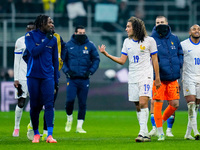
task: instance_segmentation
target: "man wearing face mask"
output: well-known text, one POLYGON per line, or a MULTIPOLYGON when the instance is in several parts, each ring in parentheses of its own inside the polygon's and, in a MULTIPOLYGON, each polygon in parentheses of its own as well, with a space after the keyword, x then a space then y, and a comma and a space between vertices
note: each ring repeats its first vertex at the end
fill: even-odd
POLYGON ((87 97, 89 89, 89 76, 94 74, 97 69, 98 69, 100 60, 98 52, 95 46, 92 42, 91 43, 86 35, 84 26, 77 26, 75 29, 75 33, 72 35, 71 40, 66 43, 64 53, 62 53, 63 67, 62 69, 65 74, 67 78, 67 89, 66 106, 67 120, 65 130, 66 132, 70 132, 71 130, 72 123, 73 119, 73 112, 74 104, 76 96, 78 97, 78 102, 79 106, 78 111, 78 116, 76 132, 79 133, 86 133, 86 132, 82 127, 83 123, 85 119, 86 109, 86 105, 87 97))
POLYGON ((180 97, 179 92, 179 87, 178 80, 180 77, 180 69, 182 68, 183 62, 183 51, 179 40, 177 36, 171 33, 171 29, 169 25, 168 24, 167 18, 163 16, 158 16, 156 19, 156 26, 153 28, 152 35, 156 42, 158 51, 158 60, 160 71, 161 86, 158 90, 154 85, 153 88, 153 99, 151 103, 151 117, 152 125, 154 126, 152 131, 149 133, 151 136, 156 135, 158 135, 158 140, 165 140, 165 138, 163 130, 163 123, 167 120, 168 124, 168 128, 166 132, 166 136, 172 137, 173 135, 171 132, 171 128, 173 124, 174 120, 174 116, 173 115, 174 113, 177 109, 179 105, 179 101, 180 97), (162 110, 163 100, 167 100, 169 105, 168 105, 162 116, 162 110), (157 126, 157 130, 156 132, 156 128, 157 126), (154 121, 155 118, 155 123, 154 121))

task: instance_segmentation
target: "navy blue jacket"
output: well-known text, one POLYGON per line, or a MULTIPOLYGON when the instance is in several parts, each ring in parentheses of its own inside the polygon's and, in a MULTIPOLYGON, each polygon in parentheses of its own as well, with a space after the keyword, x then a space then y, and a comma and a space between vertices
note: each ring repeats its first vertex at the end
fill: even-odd
POLYGON ((58 54, 57 41, 56 37, 54 37, 50 40, 45 36, 47 35, 38 29, 26 33, 25 37, 25 41, 26 47, 29 53, 29 57, 27 65, 27 77, 42 78, 42 79, 49 78, 54 78, 56 84, 57 82, 58 84, 58 54))
POLYGON ((92 42, 88 40, 88 37, 85 41, 84 44, 80 45, 74 38, 74 35, 72 35, 71 40, 66 43, 65 47, 65 51, 61 55, 63 62, 63 66, 62 70, 66 75, 69 71, 74 73, 71 74, 72 79, 73 78, 84 78, 87 71, 88 71, 92 74, 91 75, 95 73, 99 66, 100 60, 98 52, 95 46, 92 42))
POLYGON ((171 29, 170 28, 168 34, 164 37, 161 38, 157 32, 156 29, 156 27, 154 27, 151 35, 155 40, 157 44, 158 54, 158 60, 160 73, 160 77, 161 81, 174 81, 180 78, 180 71, 182 67, 183 63, 183 51, 179 40, 177 36, 171 33, 171 29))

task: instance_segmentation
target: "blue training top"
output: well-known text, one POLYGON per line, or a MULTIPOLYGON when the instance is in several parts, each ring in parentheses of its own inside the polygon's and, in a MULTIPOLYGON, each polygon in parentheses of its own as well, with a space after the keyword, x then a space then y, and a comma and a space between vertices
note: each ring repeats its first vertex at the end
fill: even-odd
POLYGON ((56 84, 57 82, 58 84, 58 55, 57 40, 55 36, 50 40, 45 36, 47 35, 38 29, 26 33, 25 36, 25 41, 26 47, 28 50, 30 54, 30 57, 28 61, 27 68, 27 77, 42 78, 54 78, 56 84))

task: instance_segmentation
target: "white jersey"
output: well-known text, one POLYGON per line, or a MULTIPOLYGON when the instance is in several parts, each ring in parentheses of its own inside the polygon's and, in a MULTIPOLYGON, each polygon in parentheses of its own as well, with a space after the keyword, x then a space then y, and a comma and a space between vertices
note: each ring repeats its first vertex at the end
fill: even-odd
POLYGON ((122 51, 121 53, 128 56, 129 60, 129 77, 128 82, 131 83, 135 83, 143 81, 147 79, 152 79, 153 81, 153 67, 150 54, 151 55, 157 53, 157 48, 155 40, 151 37, 147 36, 148 37, 145 37, 143 42, 134 41, 133 39, 126 38, 124 41, 122 51))
POLYGON ((26 76, 27 72, 27 65, 25 61, 24 61, 22 57, 24 52, 26 48, 25 43, 25 36, 21 36, 23 37, 18 38, 15 44, 15 48, 14 53, 15 54, 14 61, 14 81, 19 80, 17 81, 22 80, 27 80, 26 76))
POLYGON ((181 42, 181 44, 183 51, 184 55, 183 70, 182 75, 182 79, 186 81, 190 81, 200 83, 200 42, 198 43, 197 44, 192 42, 190 38, 187 39, 181 42))

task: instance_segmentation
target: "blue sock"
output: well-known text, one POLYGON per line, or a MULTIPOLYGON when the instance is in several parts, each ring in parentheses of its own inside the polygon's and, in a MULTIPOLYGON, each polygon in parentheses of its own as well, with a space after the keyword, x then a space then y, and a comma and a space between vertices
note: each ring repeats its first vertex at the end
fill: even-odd
POLYGON ((156 126, 154 118, 154 114, 152 112, 151 116, 151 120, 152 126, 156 126))
POLYGON ((48 132, 48 136, 53 134, 53 127, 47 127, 48 132))
POLYGON ((39 134, 40 134, 38 130, 39 129, 35 130, 34 131, 34 135, 39 134))
POLYGON ((172 114, 167 120, 167 126, 168 128, 172 128, 175 118, 174 114, 173 116, 172 114))

